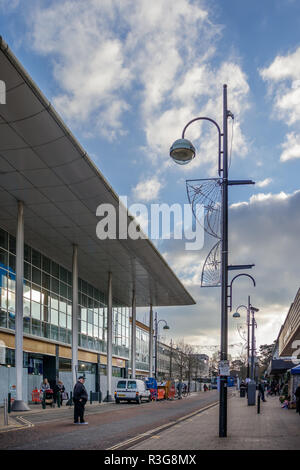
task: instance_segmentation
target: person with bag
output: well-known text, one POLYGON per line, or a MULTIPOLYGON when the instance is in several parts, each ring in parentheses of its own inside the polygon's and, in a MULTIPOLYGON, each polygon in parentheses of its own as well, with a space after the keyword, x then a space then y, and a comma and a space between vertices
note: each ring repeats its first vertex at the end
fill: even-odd
POLYGON ((88 395, 85 386, 84 387, 85 378, 84 376, 80 376, 77 382, 74 387, 73 393, 74 409, 74 424, 88 424, 88 423, 84 421, 84 413, 85 405, 88 399, 88 395), (79 419, 80 421, 77 420, 79 419))
POLYGON ((65 388, 62 381, 59 380, 55 386, 54 389, 54 403, 57 403, 58 397, 58 393, 60 393, 60 405, 62 405, 63 399, 67 399, 65 398, 64 397, 65 392, 65 388))

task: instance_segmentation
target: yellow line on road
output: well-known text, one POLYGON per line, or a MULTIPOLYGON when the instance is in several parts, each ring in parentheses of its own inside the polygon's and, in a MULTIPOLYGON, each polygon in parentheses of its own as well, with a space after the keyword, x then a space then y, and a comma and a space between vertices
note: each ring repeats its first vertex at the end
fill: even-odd
POLYGON ((187 419, 195 415, 215 406, 220 402, 218 401, 197 410, 174 421, 165 424, 134 437, 113 446, 105 450, 116 450, 126 445, 131 444, 143 438, 144 437, 151 437, 151 435, 157 432, 157 431, 177 425, 182 421, 187 419))

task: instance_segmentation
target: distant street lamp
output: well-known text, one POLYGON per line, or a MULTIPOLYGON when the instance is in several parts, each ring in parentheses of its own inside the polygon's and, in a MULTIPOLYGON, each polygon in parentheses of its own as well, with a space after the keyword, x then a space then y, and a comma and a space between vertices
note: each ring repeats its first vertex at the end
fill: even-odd
POLYGON ((250 378, 250 360, 249 362, 250 356, 250 315, 251 309, 255 309, 255 307, 252 307, 250 301, 250 296, 248 296, 248 306, 242 305, 238 306, 236 310, 237 311, 233 314, 233 318, 240 318, 240 315, 238 311, 241 308, 245 308, 247 311, 247 318, 246 322, 247 326, 247 378, 250 378))
POLYGON ((157 312, 155 312, 155 321, 154 319, 155 325, 155 378, 157 381, 158 369, 158 326, 160 322, 164 322, 165 324, 163 328, 165 330, 171 329, 170 328, 165 320, 162 319, 158 320, 157 319, 157 312))
MULTIPOLYGON (((228 181, 228 118, 234 118, 233 114, 227 108, 227 85, 223 85, 223 133, 217 122, 210 118, 206 117, 197 117, 188 122, 182 132, 182 138, 175 141, 170 149, 170 157, 178 164, 183 165, 188 163, 195 158, 196 153, 194 145, 190 141, 185 138, 185 132, 189 125, 197 121, 204 120, 211 122, 216 127, 218 134, 218 173, 222 194, 221 217, 221 357, 221 361, 227 362, 228 358, 228 271, 231 269, 250 269, 253 265, 228 266, 228 185, 254 184, 254 182, 249 180, 244 180, 228 181)), ((219 419, 219 437, 227 437, 227 375, 220 375, 220 396, 219 419)))

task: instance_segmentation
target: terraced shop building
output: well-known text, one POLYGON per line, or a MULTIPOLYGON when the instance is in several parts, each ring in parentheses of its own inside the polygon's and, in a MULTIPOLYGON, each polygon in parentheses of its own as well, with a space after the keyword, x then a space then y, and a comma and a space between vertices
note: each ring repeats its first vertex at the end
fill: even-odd
MULTIPOLYGON (((0 370, 1 400, 12 385, 16 385, 16 403, 30 399, 32 389, 41 382, 41 377, 47 377, 52 385, 59 377, 64 381, 67 389, 71 388, 77 376, 85 371, 88 390, 97 391, 101 387, 103 393, 110 398, 113 391, 113 376, 127 375, 128 362, 131 357, 132 377, 136 372, 136 341, 129 342, 131 328, 132 338, 136 339, 136 306, 149 307, 150 323, 152 325, 152 306, 191 305, 195 302, 151 242, 147 239, 132 239, 99 240, 96 235, 97 218, 96 209, 102 202, 114 205, 118 217, 122 209, 119 198, 2 39, 0 45, 0 79, 6 84, 6 104, 0 104, 0 232, 1 308, 0 315, 1 365, 0 370)), ((149 362, 151 371, 152 343, 150 334, 149 362)), ((133 220, 125 213, 126 226, 133 220)))

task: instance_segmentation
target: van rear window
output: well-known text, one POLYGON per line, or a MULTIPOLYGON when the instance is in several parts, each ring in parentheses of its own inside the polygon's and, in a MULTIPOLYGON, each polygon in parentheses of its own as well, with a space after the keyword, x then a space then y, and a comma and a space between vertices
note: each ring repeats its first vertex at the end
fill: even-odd
POLYGON ((136 381, 128 381, 128 389, 136 389, 137 386, 136 381))
POLYGON ((117 384, 117 388, 124 389, 126 388, 126 381, 119 381, 117 384))

